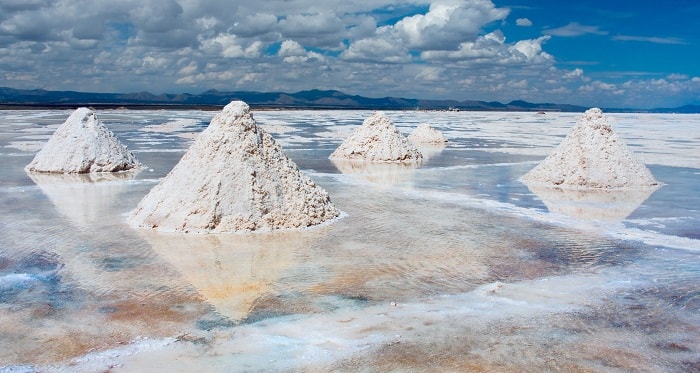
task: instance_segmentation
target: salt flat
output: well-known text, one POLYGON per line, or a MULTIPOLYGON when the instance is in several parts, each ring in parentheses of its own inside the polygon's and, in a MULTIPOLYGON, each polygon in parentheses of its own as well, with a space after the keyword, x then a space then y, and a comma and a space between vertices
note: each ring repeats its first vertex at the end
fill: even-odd
POLYGON ((77 180, 29 177, 22 169, 70 111, 0 111, 0 202, 2 206, 0 249, 0 367, 5 370, 78 371, 186 371, 205 368, 209 371, 394 371, 398 370, 489 371, 693 371, 700 363, 700 301, 696 284, 700 283, 700 153, 700 115, 608 114, 614 128, 663 185, 649 195, 539 194, 517 180, 551 152, 577 121, 581 113, 385 112, 405 136, 422 122, 437 128, 450 141, 414 167, 342 167, 327 157, 372 112, 366 111, 254 111, 255 117, 306 175, 326 190, 344 217, 331 224, 307 230, 245 235, 184 235, 147 232, 129 227, 126 215, 172 168, 216 113, 200 111, 114 111, 98 111, 102 122, 130 148, 146 168, 131 177, 77 180))

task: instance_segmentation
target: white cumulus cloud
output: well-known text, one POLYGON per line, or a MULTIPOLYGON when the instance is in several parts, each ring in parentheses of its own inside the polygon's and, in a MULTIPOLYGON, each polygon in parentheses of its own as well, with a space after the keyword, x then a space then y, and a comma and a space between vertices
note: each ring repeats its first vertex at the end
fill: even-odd
POLYGON ((553 61, 553 57, 549 54, 543 51, 542 44, 550 38, 549 36, 543 36, 536 39, 522 40, 512 44, 505 43, 505 36, 500 32, 494 32, 478 37, 475 41, 465 42, 460 44, 457 50, 449 51, 426 51, 421 54, 422 58, 429 60, 447 60, 489 64, 513 65, 526 63, 535 64, 549 63, 553 61))
POLYGON ((509 14, 509 10, 504 8, 498 8, 490 1, 472 0, 454 1, 448 1, 433 2, 427 13, 404 18, 392 26, 388 26, 399 38, 405 42, 408 48, 420 50, 452 49, 461 41, 474 38, 481 30, 483 26, 497 20, 502 20, 509 14))
POLYGON ((532 26, 533 24, 531 20, 527 18, 519 18, 517 19, 516 20, 516 24, 517 26, 528 27, 532 26))
POLYGON ((537 18, 537 24, 550 24, 537 36, 518 37, 533 32, 530 8, 508 7, 490 0, 378 0, 374 1, 310 0, 248 2, 224 2, 216 0, 128 0, 112 1, 0 0, 0 86, 67 90, 114 91, 198 92, 213 88, 224 90, 277 90, 290 92, 313 88, 336 89, 361 95, 498 100, 526 99, 535 102, 600 103, 605 106, 649 107, 667 102, 681 102, 700 97, 700 77, 689 69, 675 71, 670 64, 666 73, 622 72, 614 75, 597 67, 585 71, 571 66, 599 62, 560 60, 552 38, 570 37, 568 48, 575 48, 583 35, 596 36, 596 41, 612 47, 621 45, 654 48, 656 44, 686 52, 681 56, 693 56, 692 35, 679 33, 667 38, 664 30, 628 29, 628 34, 614 35, 615 25, 593 18, 567 19, 563 17, 537 18), (516 18, 514 22, 506 22, 508 16, 516 18))

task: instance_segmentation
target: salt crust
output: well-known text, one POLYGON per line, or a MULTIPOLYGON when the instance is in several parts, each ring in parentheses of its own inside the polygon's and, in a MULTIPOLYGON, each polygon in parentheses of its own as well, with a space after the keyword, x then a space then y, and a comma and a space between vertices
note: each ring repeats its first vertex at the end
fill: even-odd
POLYGON ((138 168, 140 164, 132 153, 101 122, 93 111, 84 107, 75 110, 62 125, 58 127, 54 133, 30 163, 24 169, 28 172, 67 173, 118 172, 138 168))
POLYGON ((401 134, 392 121, 382 112, 376 112, 362 122, 361 126, 355 129, 345 141, 330 155, 329 159, 337 159, 358 160, 374 162, 420 162, 423 157, 419 150, 409 142, 407 138, 401 134))
POLYGON ((411 142, 415 144, 443 144, 448 142, 447 138, 440 132, 431 126, 425 123, 422 123, 417 126, 407 138, 411 142))
POLYGON ((601 110, 597 108, 591 108, 585 112, 563 141, 540 164, 519 179, 526 184, 561 188, 582 189, 594 188, 601 189, 636 188, 657 187, 659 184, 645 165, 638 160, 623 141, 614 131, 601 110))
POLYGON ((327 193, 299 170, 270 135, 257 125, 246 103, 234 100, 213 118, 209 126, 198 137, 176 166, 145 196, 131 213, 129 219, 131 225, 169 231, 208 233, 225 233, 263 231, 285 228, 297 228, 313 226, 332 220, 340 215, 327 193))

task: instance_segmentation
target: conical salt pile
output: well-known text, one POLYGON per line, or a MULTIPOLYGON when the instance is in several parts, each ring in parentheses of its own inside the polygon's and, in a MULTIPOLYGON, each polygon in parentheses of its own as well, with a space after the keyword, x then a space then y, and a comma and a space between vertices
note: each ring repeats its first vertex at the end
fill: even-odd
POLYGON ((399 131, 391 120, 382 112, 376 112, 365 120, 362 125, 354 130, 351 134, 330 156, 331 159, 336 159, 359 160, 377 162, 416 162, 422 160, 422 155, 399 131))
POLYGON ((656 186, 659 184, 644 164, 637 160, 621 138, 615 133, 599 108, 588 109, 559 146, 545 159, 537 166, 521 178, 524 183, 529 184, 570 188, 603 188, 607 189, 622 188, 636 188, 656 186))
POLYGON ((339 212, 332 203, 327 193, 302 173, 284 153, 271 136, 257 125, 246 103, 234 100, 213 118, 208 128, 202 132, 187 152, 169 174, 142 199, 130 216, 130 223, 135 226, 153 228, 166 231, 201 232, 224 233, 306 227, 323 223, 339 216, 339 212))
POLYGON ((101 122, 92 110, 82 107, 74 111, 69 117, 54 133, 48 141, 36 155, 30 164, 25 167, 27 172, 68 173, 115 172, 128 170, 139 167, 139 163, 134 156, 101 122))
POLYGON ((422 123, 417 126, 407 138, 410 141, 415 144, 443 144, 448 142, 447 138, 439 131, 426 123, 422 123))

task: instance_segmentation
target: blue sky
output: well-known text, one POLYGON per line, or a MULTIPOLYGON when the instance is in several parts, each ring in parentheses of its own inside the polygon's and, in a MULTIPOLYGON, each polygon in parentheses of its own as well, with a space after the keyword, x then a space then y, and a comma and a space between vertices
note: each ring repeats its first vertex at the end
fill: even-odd
POLYGON ((551 102, 589 106, 650 108, 700 104, 700 26, 700 5, 694 1, 587 1, 583 2, 504 0, 377 0, 369 1, 333 0, 241 1, 195 0, 63 0, 0 0, 0 87, 111 92, 197 93, 213 88, 221 90, 294 91, 317 88, 375 97, 391 96, 433 99, 551 102))
POLYGON ((538 34, 549 34, 554 36, 547 44, 546 50, 556 56, 559 65, 580 67, 592 73, 611 73, 610 77, 614 77, 616 71, 620 77, 646 75, 662 78, 671 74, 699 75, 700 71, 696 62, 700 56, 700 28, 696 25, 700 17, 700 3, 691 1, 672 1, 665 4, 658 1, 586 1, 581 4, 552 1, 537 1, 534 7, 529 1, 509 1, 509 5, 513 10, 512 15, 529 19, 533 23, 533 27, 509 27, 503 29, 517 38, 531 38, 538 34))

